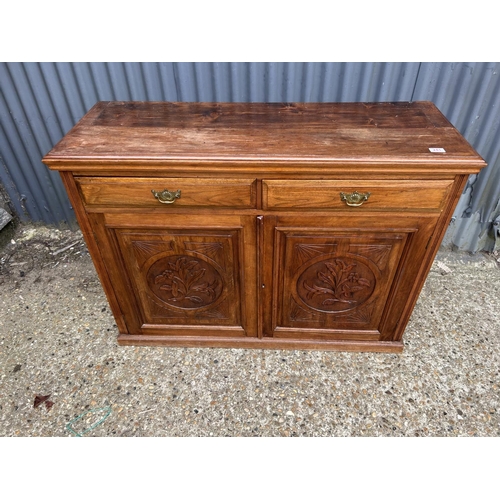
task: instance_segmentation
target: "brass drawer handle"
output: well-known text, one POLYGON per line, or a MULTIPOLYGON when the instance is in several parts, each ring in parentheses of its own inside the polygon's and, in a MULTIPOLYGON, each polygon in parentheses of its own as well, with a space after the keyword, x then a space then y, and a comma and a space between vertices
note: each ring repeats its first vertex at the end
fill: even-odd
POLYGON ((174 192, 170 192, 169 190, 165 189, 162 192, 158 191, 152 190, 152 192, 155 198, 162 203, 169 204, 174 203, 176 199, 180 198, 181 196, 181 190, 178 190, 174 192))
POLYGON ((366 201, 367 201, 371 193, 370 192, 364 193, 360 193, 356 191, 350 193, 346 193, 340 192, 340 197, 341 201, 345 201, 346 205, 355 207, 360 206, 366 201))

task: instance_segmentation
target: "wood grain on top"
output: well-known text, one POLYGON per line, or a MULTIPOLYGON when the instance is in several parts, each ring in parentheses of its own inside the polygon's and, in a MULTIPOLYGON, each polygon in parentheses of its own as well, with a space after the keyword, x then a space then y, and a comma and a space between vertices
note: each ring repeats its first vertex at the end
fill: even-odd
POLYGON ((183 103, 161 102, 98 102, 80 121, 43 159, 45 163, 56 168, 66 162, 101 162, 122 160, 130 163, 148 160, 167 161, 195 161, 324 162, 372 162, 395 163, 406 161, 417 163, 459 163, 484 167, 486 163, 431 102, 394 103, 183 103), (443 148, 446 153, 432 153, 428 148, 443 148))

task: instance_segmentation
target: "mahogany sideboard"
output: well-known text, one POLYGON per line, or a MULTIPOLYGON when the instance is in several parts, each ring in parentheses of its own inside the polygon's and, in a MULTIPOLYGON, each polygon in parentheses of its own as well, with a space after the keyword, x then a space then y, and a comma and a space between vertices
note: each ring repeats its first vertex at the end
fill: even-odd
POLYGON ((431 102, 361 103, 230 103, 98 102, 42 160, 61 175, 119 329, 118 343, 124 345, 308 349, 402 352, 403 333, 469 174, 477 173, 487 164, 431 102))

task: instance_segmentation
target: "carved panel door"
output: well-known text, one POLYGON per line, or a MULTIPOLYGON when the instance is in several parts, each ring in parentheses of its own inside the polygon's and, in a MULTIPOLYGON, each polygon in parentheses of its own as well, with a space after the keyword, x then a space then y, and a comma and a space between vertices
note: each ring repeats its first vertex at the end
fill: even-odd
POLYGON ((243 216, 158 215, 118 214, 94 214, 94 218, 103 217, 102 224, 94 224, 96 235, 106 249, 103 253, 110 277, 119 293, 118 298, 130 333, 135 334, 200 336, 256 336, 256 311, 255 262, 256 258, 255 237, 255 218, 243 216))
POLYGON ((264 308, 266 319, 264 336, 296 338, 326 338, 344 340, 385 340, 391 337, 407 297, 418 270, 418 259, 422 257, 432 232, 436 216, 404 217, 378 214, 365 214, 361 217, 269 217, 265 225, 264 236, 266 251, 264 259, 272 264, 272 271, 263 277, 264 291, 272 281, 274 291, 268 293, 265 302, 273 305, 264 308))

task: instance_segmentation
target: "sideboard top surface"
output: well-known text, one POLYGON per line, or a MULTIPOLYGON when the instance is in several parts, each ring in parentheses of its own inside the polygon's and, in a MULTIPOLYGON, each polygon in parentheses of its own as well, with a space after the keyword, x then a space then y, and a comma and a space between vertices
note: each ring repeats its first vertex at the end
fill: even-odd
POLYGON ((70 164, 102 165, 123 162, 130 166, 152 161, 162 165, 181 162, 218 162, 271 164, 275 163, 328 164, 397 164, 406 163, 431 165, 460 165, 463 171, 477 171, 487 165, 479 155, 431 102, 418 102, 370 103, 190 103, 168 102, 98 102, 42 160, 53 169, 62 169, 70 164))

